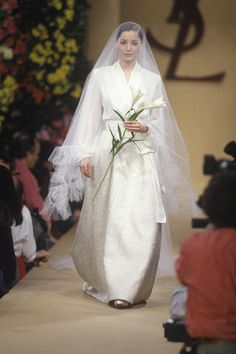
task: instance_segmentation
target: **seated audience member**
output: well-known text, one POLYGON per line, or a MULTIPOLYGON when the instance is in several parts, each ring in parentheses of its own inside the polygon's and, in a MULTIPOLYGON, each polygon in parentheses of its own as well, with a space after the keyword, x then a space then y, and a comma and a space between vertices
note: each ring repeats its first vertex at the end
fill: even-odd
POLYGON ((52 237, 50 230, 51 224, 50 220, 46 220, 47 224, 47 226, 44 222, 41 216, 41 212, 44 204, 43 199, 40 193, 40 189, 36 178, 33 174, 31 170, 34 167, 39 155, 40 149, 40 144, 35 138, 28 135, 24 133, 18 133, 13 139, 11 145, 11 152, 14 159, 16 171, 19 173, 19 179, 23 185, 24 194, 23 197, 24 203, 29 209, 34 219, 34 233, 36 241, 37 249, 41 249, 43 244, 43 248, 48 249, 57 241, 52 237), (41 230, 44 223, 47 227, 48 224, 48 230, 45 231, 41 230))
POLYGON ((191 337, 200 339, 200 343, 197 350, 197 354, 235 354, 236 352, 236 172, 224 171, 213 176, 203 194, 201 200, 201 205, 211 224, 211 227, 199 232, 193 234, 183 241, 180 254, 176 261, 176 269, 179 279, 183 285, 187 286, 188 290, 185 321, 188 333, 191 337))
POLYGON ((11 229, 9 225, 1 219, 2 209, 0 204, 0 298, 8 292, 15 283, 16 273, 16 258, 15 256, 13 242, 12 238, 11 229))
POLYGON ((21 224, 22 220, 21 206, 15 190, 12 177, 10 171, 4 166, 0 164, 0 297, 1 297, 10 290, 11 287, 15 284, 16 272, 16 258, 14 252, 13 240, 10 226, 14 223, 17 225, 21 224))
POLYGON ((3 208, 3 219, 10 227, 14 221, 16 225, 18 225, 22 223, 21 203, 17 195, 13 181, 11 173, 6 167, 0 164, 0 201, 3 208))
POLYGON ((27 207, 32 211, 36 209, 40 212, 43 208, 43 199, 41 195, 40 196, 39 186, 36 178, 33 174, 30 169, 34 167, 39 155, 40 149, 40 144, 35 138, 22 133, 15 136, 12 141, 11 146, 11 153, 14 159, 16 171, 19 173, 19 178, 23 185, 24 191, 24 201, 27 207))
POLYGON ((50 177, 50 174, 53 170, 53 166, 51 162, 48 159, 52 152, 55 147, 55 145, 49 141, 41 141, 40 144, 40 149, 39 158, 36 163, 33 169, 33 172, 37 179, 39 183, 41 195, 42 195, 43 199, 45 199, 48 193, 48 189, 50 177))
MULTIPOLYGON (((44 250, 40 250, 36 251, 36 245, 33 228, 32 218, 31 214, 29 210, 26 206, 22 204, 22 212, 23 220, 20 225, 12 225, 11 228, 13 240, 15 255, 17 257, 18 269, 17 280, 19 280, 25 275, 26 271, 30 267, 26 267, 26 263, 30 263, 40 258, 47 261, 50 253, 44 250)), ((23 186, 21 182, 17 180, 16 185, 16 189, 18 197, 22 202, 23 192, 23 186)), ((31 267, 33 266, 31 263, 31 267)))
POLYGON ((8 151, 7 150, 7 146, 1 142, 0 143, 0 165, 5 167, 6 169, 11 170, 12 166, 12 162, 13 162, 10 156, 8 151))

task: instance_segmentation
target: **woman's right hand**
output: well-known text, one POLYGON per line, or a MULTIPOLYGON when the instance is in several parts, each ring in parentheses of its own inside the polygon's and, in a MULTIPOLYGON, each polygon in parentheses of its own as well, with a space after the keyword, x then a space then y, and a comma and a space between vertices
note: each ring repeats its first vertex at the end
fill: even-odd
POLYGON ((80 162, 80 168, 81 172, 84 176, 89 177, 91 176, 91 159, 89 157, 82 159, 80 162))
POLYGON ((36 259, 40 259, 45 262, 48 261, 49 257, 50 257, 50 253, 47 251, 43 249, 42 250, 38 250, 36 253, 36 259))

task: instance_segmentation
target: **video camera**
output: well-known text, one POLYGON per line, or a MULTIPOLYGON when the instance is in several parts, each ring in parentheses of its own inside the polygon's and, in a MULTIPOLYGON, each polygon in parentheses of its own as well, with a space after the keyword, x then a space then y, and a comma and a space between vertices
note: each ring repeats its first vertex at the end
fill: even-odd
MULTIPOLYGON (((218 160, 212 155, 204 155, 203 172, 204 175, 213 175, 216 173, 226 170, 231 171, 235 171, 236 174, 236 142, 234 141, 230 141, 224 148, 224 152, 228 155, 229 155, 234 159, 232 160, 222 159, 218 159, 218 160)), ((208 219, 206 218, 193 218, 192 221, 192 227, 195 228, 204 228, 206 227, 208 223, 208 219)), ((201 196, 200 196, 197 202, 197 206, 201 207, 201 196)))
POLYGON ((212 175, 218 172, 225 170, 236 171, 236 142, 232 141, 231 140, 224 148, 224 152, 232 157, 233 157, 234 160, 221 159, 217 160, 215 158, 213 155, 204 155, 204 159, 203 170, 204 175, 212 175))

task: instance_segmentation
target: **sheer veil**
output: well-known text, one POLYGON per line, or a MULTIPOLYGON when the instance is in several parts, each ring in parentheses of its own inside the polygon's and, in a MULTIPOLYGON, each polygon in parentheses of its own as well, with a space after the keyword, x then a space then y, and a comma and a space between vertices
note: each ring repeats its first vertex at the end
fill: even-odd
MULTIPOLYGON (((54 164, 54 171, 51 177, 49 191, 48 195, 45 201, 44 213, 51 215, 56 218, 68 218, 71 213, 69 201, 79 201, 83 198, 84 190, 84 177, 80 171, 79 164, 80 160, 87 156, 93 156, 99 136, 91 141, 88 136, 89 130, 94 128, 87 124, 87 118, 90 114, 90 110, 93 103, 93 98, 91 94, 91 89, 95 83, 93 79, 97 69, 106 66, 112 65, 119 60, 119 55, 117 47, 117 40, 121 27, 125 25, 121 24, 112 34, 103 50, 98 58, 85 83, 81 97, 65 140, 62 146, 55 148, 49 159, 54 164)), ((156 166, 161 183, 163 184, 166 192, 164 200, 166 208, 167 215, 174 214, 176 217, 183 207, 192 208, 192 204, 193 198, 192 193, 188 155, 182 135, 176 122, 174 114, 168 99, 162 79, 160 77, 161 88, 162 94, 166 103, 166 107, 160 109, 161 119, 157 129, 152 132, 154 143, 160 133, 163 137, 163 142, 160 147, 158 143, 155 155, 156 166)), ((147 40, 144 29, 139 25, 135 23, 127 22, 126 24, 131 24, 135 26, 142 42, 137 61, 143 68, 160 76, 160 73, 147 40)))

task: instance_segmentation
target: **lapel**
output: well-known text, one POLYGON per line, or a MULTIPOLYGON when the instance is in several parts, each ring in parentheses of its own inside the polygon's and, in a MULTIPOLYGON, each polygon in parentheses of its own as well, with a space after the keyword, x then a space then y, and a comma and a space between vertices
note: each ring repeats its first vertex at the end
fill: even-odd
POLYGON ((116 100, 117 104, 116 105, 118 110, 123 113, 127 112, 127 111, 130 107, 132 103, 132 91, 137 92, 142 86, 141 87, 142 75, 142 70, 141 66, 137 63, 135 65, 130 76, 129 81, 127 81, 124 73, 118 61, 112 66, 112 74, 114 82, 114 84, 116 88, 116 100))

